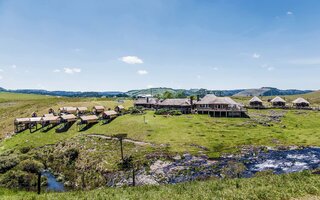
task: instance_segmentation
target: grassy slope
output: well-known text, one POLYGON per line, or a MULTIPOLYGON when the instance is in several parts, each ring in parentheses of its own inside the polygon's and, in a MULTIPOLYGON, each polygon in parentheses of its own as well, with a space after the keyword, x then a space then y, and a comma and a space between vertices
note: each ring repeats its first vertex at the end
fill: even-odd
POLYGON ((248 179, 234 179, 214 180, 199 182, 192 182, 174 185, 156 186, 131 187, 127 188, 113 188, 99 189, 91 191, 59 193, 50 193, 38 195, 33 192, 14 191, 0 188, 0 193, 1 199, 74 199, 200 199, 241 199, 245 200, 250 199, 279 200, 297 198, 305 196, 317 198, 320 194, 320 180, 319 175, 312 175, 309 173, 295 173, 297 174, 292 174, 277 176, 267 176, 248 179))
MULTIPOLYGON (((53 108, 57 111, 59 107, 66 106, 86 106, 90 108, 95 105, 103 105, 109 108, 114 108, 119 102, 98 98, 61 98, 48 96, 38 95, 24 94, 20 94, 0 92, 0 139, 4 137, 7 134, 13 132, 13 120, 18 117, 30 117, 31 113, 35 111, 40 115, 41 114, 47 113, 49 108, 53 108)), ((132 101, 125 101, 124 106, 127 107, 132 106, 132 101)))
MULTIPOLYGON (((129 138, 160 144, 170 144, 170 150, 180 152, 188 151, 195 152, 202 150, 191 145, 193 144, 200 145, 209 149, 211 155, 219 155, 216 153, 235 151, 235 147, 242 145, 266 145, 270 146, 279 145, 320 145, 320 134, 318 130, 320 129, 320 112, 310 111, 288 111, 283 118, 281 123, 276 123, 271 127, 257 125, 250 119, 228 118, 212 118, 205 115, 186 115, 170 117, 158 116, 154 116, 153 112, 149 112, 145 115, 127 115, 119 117, 109 124, 105 125, 98 124, 92 127, 88 130, 81 133, 88 134, 99 134, 112 135, 118 133, 127 133, 129 138), (144 124, 144 116, 147 120, 144 124)), ((33 133, 26 131, 15 136, 0 143, 0 152, 6 150, 14 148, 18 146, 31 146, 35 147, 47 144, 53 144, 61 140, 80 134, 76 129, 74 124, 67 133, 55 133, 54 128, 47 133, 38 131, 33 133)), ((250 110, 249 113, 261 114, 271 112, 268 110, 264 111, 250 110)))

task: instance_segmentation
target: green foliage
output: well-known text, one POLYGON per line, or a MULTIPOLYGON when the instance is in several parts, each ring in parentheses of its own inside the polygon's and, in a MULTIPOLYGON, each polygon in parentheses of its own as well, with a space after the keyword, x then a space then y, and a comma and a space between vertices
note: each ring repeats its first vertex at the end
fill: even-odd
POLYGON ((19 162, 20 161, 16 155, 12 154, 8 155, 5 155, 7 156, 1 155, 0 158, 0 173, 4 173, 9 170, 16 166, 19 162))
POLYGON ((79 154, 79 150, 75 148, 71 148, 67 150, 66 151, 64 154, 68 159, 70 164, 72 162, 73 162, 78 158, 79 154))
POLYGON ((172 93, 168 91, 167 91, 163 93, 162 98, 165 99, 170 99, 174 97, 173 93, 172 93))
POLYGON ((29 189, 32 187, 36 186, 37 182, 37 175, 32 173, 29 173, 25 171, 17 170, 12 170, 10 171, 9 171, 2 176, 0 180, 0 185, 4 187, 11 188, 20 188, 29 189))
POLYGON ((30 146, 24 146, 26 147, 21 147, 20 150, 20 152, 24 154, 29 152, 31 148, 30 146))
POLYGON ((162 109, 159 109, 155 111, 155 114, 158 115, 182 115, 181 111, 179 110, 162 109))
POLYGON ((19 169, 26 172, 33 173, 39 173, 44 169, 44 165, 40 162, 35 160, 27 159, 28 160, 21 161, 18 166, 19 169))

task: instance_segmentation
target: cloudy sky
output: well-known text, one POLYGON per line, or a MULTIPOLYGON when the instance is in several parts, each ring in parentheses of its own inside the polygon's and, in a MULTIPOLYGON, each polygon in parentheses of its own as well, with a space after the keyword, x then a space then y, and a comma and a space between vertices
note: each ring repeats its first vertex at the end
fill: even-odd
POLYGON ((320 89, 320 0, 241 0, 123 0, 119 1, 95 0, 40 0, 0 0, 0 86, 12 89, 30 88, 54 90, 107 91, 113 90, 126 91, 131 89, 153 87, 227 89, 269 86, 281 88, 320 89))

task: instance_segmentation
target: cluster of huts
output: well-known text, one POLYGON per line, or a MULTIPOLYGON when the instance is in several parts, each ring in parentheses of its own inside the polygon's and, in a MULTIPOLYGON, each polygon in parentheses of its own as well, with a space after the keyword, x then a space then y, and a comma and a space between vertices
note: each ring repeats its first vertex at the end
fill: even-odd
MULTIPOLYGON (((267 101, 271 104, 271 108, 288 108, 290 107, 284 99, 278 96, 276 97, 267 101)), ((303 98, 300 97, 292 101, 292 108, 301 109, 309 109, 310 107, 310 103, 306 100, 303 98)), ((255 96, 249 102, 249 107, 252 108, 269 108, 263 104, 265 103, 259 98, 259 97, 255 96)))
MULTIPOLYGON (((278 96, 273 99, 268 100, 272 106, 265 106, 263 102, 260 98, 256 96, 252 98, 249 102, 249 106, 245 106, 235 101, 229 97, 218 97, 213 94, 208 94, 201 98, 197 97, 197 99, 184 99, 166 99, 162 100, 157 98, 150 97, 142 98, 137 99, 134 103, 134 106, 139 107, 143 107, 149 109, 159 109, 178 110, 185 114, 194 113, 203 114, 207 114, 213 117, 247 117, 246 108, 289 108, 286 101, 282 98, 278 96)), ((308 101, 302 98, 298 98, 292 102, 293 108, 302 109, 308 109, 310 105, 308 101)))
POLYGON ((38 125, 40 125, 41 130, 45 128, 49 129, 57 125, 62 125, 61 128, 62 130, 68 128, 74 123, 78 121, 77 125, 79 131, 85 127, 101 121, 105 123, 110 121, 115 118, 124 111, 124 107, 121 105, 117 105, 114 110, 106 110, 104 106, 94 106, 91 111, 86 107, 63 107, 59 108, 57 114, 51 107, 48 111, 48 113, 41 116, 38 116, 34 111, 30 118, 16 118, 14 121, 15 133, 20 132, 29 128, 31 133, 34 130, 38 130, 38 125))
POLYGON ((209 94, 200 99, 199 96, 195 99, 191 98, 187 99, 183 98, 184 99, 165 99, 163 100, 155 98, 139 98, 134 102, 134 106, 138 107, 142 107, 150 109, 162 109, 177 110, 181 111, 181 113, 185 114, 194 113, 203 114, 207 114, 213 117, 246 117, 246 110, 243 105, 235 101, 229 97, 218 97, 213 94, 209 94))

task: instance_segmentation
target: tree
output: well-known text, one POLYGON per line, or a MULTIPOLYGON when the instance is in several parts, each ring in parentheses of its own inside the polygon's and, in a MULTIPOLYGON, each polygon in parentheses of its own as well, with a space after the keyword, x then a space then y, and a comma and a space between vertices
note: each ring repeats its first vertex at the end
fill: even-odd
POLYGON ((163 95, 163 99, 169 99, 173 98, 173 94, 171 92, 167 91, 165 91, 163 95))

